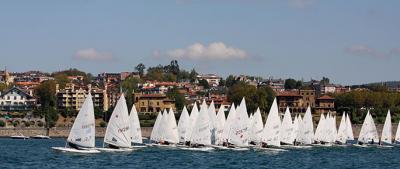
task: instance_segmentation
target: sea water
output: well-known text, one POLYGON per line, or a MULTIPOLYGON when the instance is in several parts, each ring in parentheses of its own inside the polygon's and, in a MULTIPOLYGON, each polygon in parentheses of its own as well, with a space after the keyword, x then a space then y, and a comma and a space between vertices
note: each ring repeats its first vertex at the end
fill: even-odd
MULTIPOLYGON (((289 151, 253 150, 243 151, 221 150, 206 152, 183 150, 176 148, 160 147, 152 147, 144 148, 128 153, 110 153, 88 154, 85 155, 56 152, 50 148, 54 146, 65 146, 65 139, 36 140, 32 139, 26 140, 14 140, 6 138, 0 138, 0 168, 55 168, 59 169, 68 168, 155 168, 230 168, 301 168, 400 168, 400 147, 385 148, 371 147, 367 148, 351 146, 347 147, 334 146, 330 147, 316 147, 300 149, 286 149, 289 151)), ((97 139, 96 144, 98 147, 102 145, 102 139, 97 139)))

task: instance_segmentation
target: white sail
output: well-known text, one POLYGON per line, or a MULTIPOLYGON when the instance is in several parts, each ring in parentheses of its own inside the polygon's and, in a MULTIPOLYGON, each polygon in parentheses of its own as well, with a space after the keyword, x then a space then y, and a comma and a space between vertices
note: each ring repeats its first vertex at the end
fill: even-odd
POLYGON ((190 126, 187 131, 188 136, 191 136, 192 135, 192 131, 195 123, 197 119, 199 112, 197 105, 197 104, 195 101, 191 111, 189 119, 190 119, 190 126))
POLYGON ((135 105, 133 105, 129 116, 130 120, 131 128, 131 142, 136 143, 143 143, 142 139, 142 135, 141 130, 140 123, 137 111, 135 105))
POLYGON ((325 130, 324 126, 325 124, 325 116, 322 112, 316 129, 314 137, 314 140, 319 141, 324 141, 323 138, 325 130))
POLYGON ((131 137, 130 124, 130 120, 126 103, 125 99, 123 94, 122 94, 115 107, 112 114, 108 124, 107 127, 104 139, 104 143, 123 148, 131 147, 131 137))
POLYGON ((200 111, 194 126, 191 137, 191 144, 198 144, 207 145, 211 145, 211 143, 210 120, 207 108, 205 101, 204 100, 201 106, 200 111))
POLYGON ((165 141, 169 142, 170 143, 178 143, 179 141, 179 139, 176 133, 173 128, 173 123, 172 119, 171 114, 164 110, 164 111, 159 128, 160 140, 160 142, 165 141))
POLYGON ((385 120, 384 126, 382 132, 381 141, 388 144, 392 144, 392 127, 390 111, 389 109, 385 120))
POLYGON ((367 133, 367 131, 370 125, 369 122, 370 124, 369 115, 369 111, 368 111, 363 123, 358 137, 358 141, 363 143, 367 143, 369 139, 367 133))
POLYGON ((370 143, 368 142, 374 141, 374 143, 377 143, 379 139, 375 124, 374 123, 373 119, 369 112, 370 111, 368 111, 365 119, 361 129, 360 132, 359 136, 358 141, 364 143, 370 143))
POLYGON ((178 143, 179 141, 178 127, 177 125, 174 111, 170 108, 168 113, 169 117, 168 121, 172 131, 173 137, 171 137, 173 143, 178 143))
POLYGON ((337 127, 336 120, 336 116, 333 116, 332 119, 332 129, 333 129, 332 133, 333 137, 332 135, 332 141, 330 142, 334 143, 336 141, 337 137, 337 127))
POLYGON ((291 114, 289 108, 290 107, 287 107, 283 118, 280 130, 280 140, 282 143, 289 144, 293 144, 293 125, 291 114))
POLYGON ((178 128, 179 142, 181 142, 183 143, 190 140, 190 136, 187 133, 188 128, 191 126, 190 123, 190 117, 187 110, 186 106, 184 106, 184 107, 181 114, 178 124, 178 128))
POLYGON ((82 147, 93 148, 95 147, 95 124, 94 109, 92 99, 92 95, 88 94, 75 120, 68 137, 67 140, 69 142, 77 145, 82 147))
POLYGON ((248 117, 245 102, 243 97, 241 104, 237 109, 237 113, 236 111, 235 116, 231 124, 231 130, 230 130, 228 138, 229 138, 229 142, 235 145, 240 147, 244 146, 248 146, 248 133, 247 129, 248 125, 248 117))
POLYGON ((257 143, 261 142, 261 138, 263 129, 264 127, 261 115, 260 109, 258 107, 257 109, 253 116, 252 115, 252 119, 250 134, 250 141, 257 143))
POLYGON ((395 137, 395 142, 398 143, 400 142, 400 122, 399 120, 398 124, 395 137))
POLYGON ((369 123, 371 123, 371 127, 369 133, 370 134, 372 139, 373 139, 374 143, 377 143, 379 141, 379 137, 376 126, 373 119, 371 113, 369 116, 371 122, 369 123))
POLYGON ((347 129, 346 114, 345 111, 342 115, 342 116, 339 126, 337 137, 336 141, 340 142, 341 144, 345 144, 347 140, 347 139, 348 134, 347 129))
POLYGON ((311 144, 313 141, 314 134, 313 129, 313 122, 312 120, 311 109, 309 105, 304 116, 303 121, 303 125, 304 131, 303 136, 303 140, 301 140, 303 144, 311 144))
POLYGON ((298 130, 296 131, 298 131, 296 137, 296 142, 298 142, 304 144, 303 141, 304 139, 305 141, 305 134, 304 121, 302 117, 300 116, 302 115, 298 115, 297 121, 298 125, 297 124, 298 128, 297 126, 298 130))
POLYGON ((266 122, 262 135, 262 141, 268 145, 275 146, 280 146, 280 127, 281 123, 279 115, 277 103, 275 98, 273 102, 267 118, 266 122))
POLYGON ((228 116, 225 123, 222 135, 223 141, 224 142, 229 141, 229 134, 232 128, 232 125, 231 125, 233 121, 234 120, 236 115, 236 111, 234 103, 232 103, 232 104, 229 111, 228 116))
POLYGON ((354 140, 354 136, 352 126, 351 121, 349 117, 349 115, 350 114, 346 113, 346 123, 347 131, 346 129, 347 133, 347 140, 354 140))
POLYGON ((219 145, 223 144, 223 133, 226 119, 225 118, 225 111, 223 106, 221 104, 221 106, 218 111, 216 121, 216 144, 219 145))
POLYGON ((159 132, 160 128, 160 124, 162 120, 162 112, 159 112, 157 116, 156 120, 154 124, 150 138, 150 140, 155 141, 159 142, 158 141, 160 140, 160 136, 159 132))
POLYGON ((295 140, 298 141, 299 137, 298 138, 299 134, 299 121, 298 116, 295 116, 294 120, 293 121, 293 129, 292 136, 292 140, 295 141, 295 140))
POLYGON ((216 112, 215 108, 214 101, 211 101, 211 102, 208 108, 208 111, 207 111, 209 115, 210 121, 210 125, 211 139, 211 143, 214 144, 216 143, 216 120, 217 122, 216 116, 216 112))

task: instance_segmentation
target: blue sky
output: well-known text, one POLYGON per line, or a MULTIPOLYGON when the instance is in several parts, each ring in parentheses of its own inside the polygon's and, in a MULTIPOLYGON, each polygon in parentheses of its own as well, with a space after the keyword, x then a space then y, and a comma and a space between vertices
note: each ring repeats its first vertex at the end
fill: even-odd
POLYGON ((246 74, 267 77, 293 78, 308 80, 312 78, 317 79, 327 76, 335 83, 354 84, 391 80, 400 80, 399 68, 400 60, 400 1, 394 0, 256 0, 175 0, 144 1, 74 0, 69 1, 55 0, 38 0, 34 1, 11 0, 0 2, 0 67, 6 67, 12 71, 40 70, 47 71, 55 71, 73 67, 94 73, 105 72, 132 71, 135 65, 142 62, 147 66, 154 66, 158 64, 168 64, 171 59, 177 59, 182 67, 188 69, 195 68, 202 73, 216 73, 222 76, 233 74, 246 74))

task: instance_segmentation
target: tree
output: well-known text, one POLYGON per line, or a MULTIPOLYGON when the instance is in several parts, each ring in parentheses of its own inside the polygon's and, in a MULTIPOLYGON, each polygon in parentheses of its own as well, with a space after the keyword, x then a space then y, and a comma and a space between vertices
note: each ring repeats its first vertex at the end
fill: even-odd
POLYGON ((161 81, 163 80, 163 66, 161 65, 156 66, 158 67, 149 67, 147 70, 147 72, 146 79, 150 80, 154 80, 161 81))
POLYGON ((179 93, 178 89, 174 87, 174 88, 171 89, 166 93, 167 97, 175 100, 175 103, 177 110, 182 110, 187 101, 186 100, 183 94, 179 93))
POLYGON ((326 77, 323 77, 321 81, 320 82, 321 85, 326 85, 330 84, 330 79, 326 77))
POLYGON ((190 73, 190 80, 192 83, 195 82, 196 79, 198 74, 194 68, 193 68, 190 73))
POLYGON ((234 85, 237 81, 233 75, 229 75, 226 79, 226 83, 225 81, 226 87, 230 87, 234 85))
POLYGON ((126 98, 126 102, 128 106, 128 108, 129 112, 134 102, 134 98, 133 95, 134 91, 138 90, 138 84, 144 82, 140 79, 135 77, 128 77, 123 81, 121 82, 121 86, 126 98))
POLYGON ((285 84, 284 85, 285 89, 296 89, 297 83, 298 82, 294 79, 290 78, 285 80, 285 84))
POLYGON ((139 72, 140 77, 143 77, 145 68, 146 68, 144 64, 143 63, 139 63, 135 68, 135 70, 139 72))
POLYGON ((38 100, 40 104, 40 109, 38 113, 39 114, 45 117, 46 125, 46 127, 52 127, 54 126, 57 119, 58 119, 58 115, 55 106, 56 108, 56 83, 54 80, 50 80, 42 83, 38 86, 36 87, 35 92, 38 97, 38 100))
POLYGON ((0 83, 0 91, 4 91, 4 90, 8 89, 8 86, 4 83, 0 83))
POLYGON ((199 85, 204 87, 204 89, 209 89, 210 87, 208 82, 206 81, 208 80, 202 79, 200 80, 199 81, 199 85))
POLYGON ((179 71, 180 71, 178 61, 176 60, 172 60, 169 65, 165 66, 164 65, 164 69, 165 73, 173 73, 174 75, 178 75, 179 71))

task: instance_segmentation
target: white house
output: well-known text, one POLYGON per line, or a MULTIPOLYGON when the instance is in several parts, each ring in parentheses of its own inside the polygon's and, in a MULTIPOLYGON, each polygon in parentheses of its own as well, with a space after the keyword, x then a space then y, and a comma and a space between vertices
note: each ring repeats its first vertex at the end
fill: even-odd
POLYGON ((1 93, 0 94, 0 110, 3 111, 25 111, 32 110, 36 102, 36 100, 32 95, 27 93, 16 87, 14 87, 1 93))

